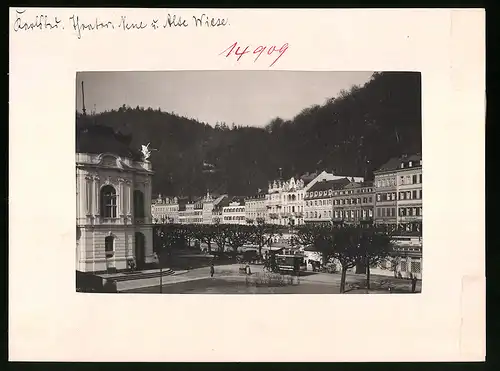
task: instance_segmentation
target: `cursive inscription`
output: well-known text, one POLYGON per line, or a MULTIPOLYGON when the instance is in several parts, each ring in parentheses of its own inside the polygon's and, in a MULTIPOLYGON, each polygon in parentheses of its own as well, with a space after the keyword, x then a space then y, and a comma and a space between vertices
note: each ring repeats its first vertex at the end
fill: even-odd
POLYGON ((12 28, 17 32, 21 30, 50 30, 57 29, 64 30, 64 22, 69 23, 69 29, 73 30, 78 39, 81 39, 84 34, 96 33, 97 31, 106 30, 139 31, 143 30, 147 32, 154 30, 168 29, 194 27, 201 29, 206 28, 210 29, 230 26, 229 18, 210 16, 204 13, 196 15, 189 15, 181 16, 177 14, 163 13, 150 18, 146 17, 135 17, 132 15, 127 16, 123 15, 118 18, 109 18, 104 20, 103 17, 85 17, 76 13, 63 20, 57 17, 43 14, 38 14, 30 15, 28 10, 16 10, 16 17, 12 28))
POLYGON ((196 27, 221 27, 228 26, 230 21, 226 18, 219 18, 209 17, 204 12, 201 16, 197 17, 198 16, 193 16, 194 23, 196 27))
POLYGON ((78 39, 80 39, 82 35, 82 31, 86 30, 91 31, 103 29, 110 29, 108 28, 114 29, 114 24, 110 21, 101 21, 97 18, 95 18, 95 21, 91 23, 85 23, 81 22, 78 16, 73 15, 68 19, 72 22, 72 26, 75 31, 77 35, 78 39))
POLYGON ((164 23, 163 28, 172 27, 188 27, 189 25, 187 21, 181 17, 178 17, 177 19, 177 15, 173 15, 168 14, 167 17, 165 24, 164 23))
POLYGON ((250 48, 250 46, 244 46, 246 47, 239 46, 237 41, 230 46, 218 55, 223 55, 227 58, 231 56, 237 56, 237 61, 239 61, 243 56, 247 54, 251 54, 255 56, 254 63, 265 53, 268 56, 273 56, 278 54, 276 58, 270 65, 271 68, 283 55, 287 50, 290 44, 284 43, 278 50, 278 47, 273 45, 271 46, 260 45, 254 48, 250 48))
POLYGON ((137 22, 131 22, 127 21, 127 17, 126 16, 122 16, 119 23, 118 27, 123 29, 124 30, 139 30, 143 29, 147 27, 147 24, 142 22, 143 21, 137 22))
POLYGON ((22 30, 26 31, 35 30, 50 30, 54 29, 63 28, 61 20, 56 17, 51 18, 48 16, 43 14, 41 15, 37 15, 34 20, 30 21, 23 20, 23 16, 26 11, 24 10, 16 10, 16 17, 13 28, 15 32, 22 30))

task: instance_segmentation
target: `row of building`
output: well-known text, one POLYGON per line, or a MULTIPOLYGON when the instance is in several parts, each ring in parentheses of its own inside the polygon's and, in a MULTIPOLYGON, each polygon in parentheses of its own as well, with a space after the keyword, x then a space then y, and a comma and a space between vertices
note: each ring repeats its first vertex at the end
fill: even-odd
POLYGON ((181 198, 159 196, 152 201, 151 212, 153 223, 210 224, 218 223, 229 224, 253 224, 260 220, 270 224, 288 226, 326 222, 359 223, 363 221, 379 224, 388 224, 405 226, 407 230, 420 230, 422 219, 422 159, 420 154, 391 159, 374 172, 374 181, 366 181, 361 177, 336 175, 325 171, 318 174, 306 174, 296 179, 270 181, 267 191, 260 190, 256 195, 249 197, 232 197, 228 195, 213 196, 210 193, 191 202, 181 198))
MULTIPOLYGON (((96 125, 78 128, 76 159, 76 269, 80 271, 100 272, 126 269, 130 260, 134 259, 138 267, 154 262, 152 223, 209 224, 213 223, 240 224, 254 223, 261 219, 267 222, 282 225, 301 225, 306 223, 339 221, 354 223, 366 220, 378 223, 407 225, 409 229, 420 229, 422 218, 422 161, 420 155, 391 159, 375 172, 374 182, 366 182, 363 178, 337 175, 325 171, 318 174, 306 174, 296 179, 271 181, 266 191, 260 191, 252 197, 236 197, 208 194, 191 202, 176 197, 166 198, 160 196, 152 200, 152 178, 154 174, 147 151, 140 153, 129 146, 129 142, 116 133, 96 125)), ((404 251, 401 272, 411 268, 412 273, 420 272, 422 242, 419 236, 402 236, 398 243, 404 251)))

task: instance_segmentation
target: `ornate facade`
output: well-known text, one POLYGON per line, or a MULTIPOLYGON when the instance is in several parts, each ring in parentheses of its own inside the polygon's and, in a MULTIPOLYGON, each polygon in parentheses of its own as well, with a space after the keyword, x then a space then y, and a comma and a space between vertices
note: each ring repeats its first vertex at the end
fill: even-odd
POLYGON ((153 173, 150 162, 146 161, 139 161, 109 153, 96 154, 88 153, 76 153, 77 226, 76 257, 76 270, 87 272, 113 271, 127 268, 127 260, 135 259, 138 267, 153 260, 153 243, 151 221, 151 180, 153 173))
POLYGON ((161 194, 153 201, 151 207, 151 211, 153 223, 157 224, 174 223, 179 223, 179 205, 177 197, 169 198, 170 197, 163 198, 161 194))

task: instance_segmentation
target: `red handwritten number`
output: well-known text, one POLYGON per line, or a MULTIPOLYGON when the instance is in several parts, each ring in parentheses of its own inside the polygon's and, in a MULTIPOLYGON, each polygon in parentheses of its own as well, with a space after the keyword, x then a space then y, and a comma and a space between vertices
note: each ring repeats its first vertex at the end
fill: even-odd
POLYGON ((261 55, 265 51, 266 47, 262 46, 260 46, 256 48, 253 53, 255 54, 259 53, 255 59, 254 60, 255 63, 261 55))
MULTIPOLYGON (((285 43, 278 51, 280 53, 279 55, 273 62, 270 66, 271 67, 276 63, 287 50, 289 45, 287 44, 289 43, 285 43)), ((275 49, 274 45, 273 48, 274 49, 275 49)))
MULTIPOLYGON (((287 50, 289 46, 288 43, 284 43, 278 50, 276 46, 267 47, 261 45, 253 50, 253 54, 256 55, 254 62, 256 62, 260 57, 267 49, 267 55, 271 55, 275 53, 280 53, 277 57, 271 64, 269 67, 272 67, 282 56, 287 50)), ((244 49, 235 42, 230 46, 219 54, 220 55, 225 54, 225 58, 230 57, 234 50, 234 55, 238 56, 237 61, 238 61, 246 54, 250 53, 248 45, 244 49)))
POLYGON ((220 55, 224 54, 225 52, 229 50, 229 51, 226 56, 227 57, 229 57, 234 48, 236 47, 237 43, 236 41, 234 44, 233 44, 228 48, 219 54, 220 55))

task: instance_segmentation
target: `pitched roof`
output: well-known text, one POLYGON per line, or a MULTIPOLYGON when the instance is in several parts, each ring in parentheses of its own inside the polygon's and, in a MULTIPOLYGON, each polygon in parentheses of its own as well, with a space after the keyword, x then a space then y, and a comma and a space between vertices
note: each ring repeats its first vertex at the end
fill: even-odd
POLYGON ((342 179, 320 181, 313 185, 309 190, 309 192, 321 191, 333 189, 338 189, 342 188, 351 182, 349 180, 348 178, 340 178, 342 179))
POLYGON ((416 153, 418 154, 407 155, 403 155, 399 157, 394 157, 390 159, 378 169, 374 171, 374 173, 386 171, 396 170, 401 168, 401 164, 402 162, 406 163, 410 161, 415 162, 419 161, 423 158, 422 157, 420 153, 416 153))

